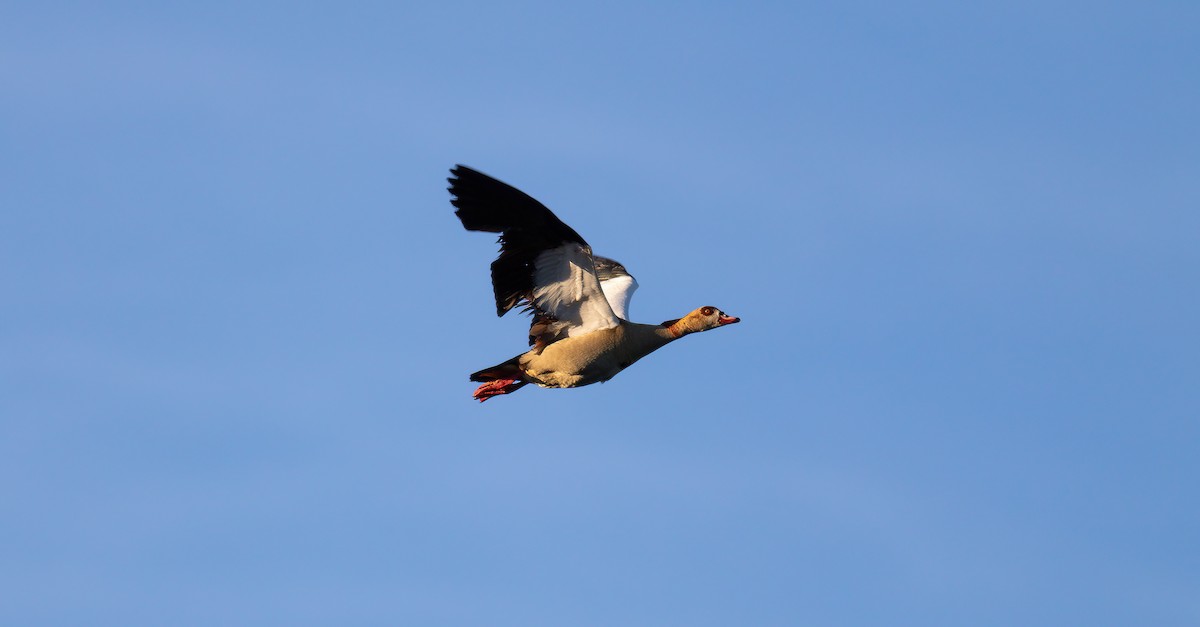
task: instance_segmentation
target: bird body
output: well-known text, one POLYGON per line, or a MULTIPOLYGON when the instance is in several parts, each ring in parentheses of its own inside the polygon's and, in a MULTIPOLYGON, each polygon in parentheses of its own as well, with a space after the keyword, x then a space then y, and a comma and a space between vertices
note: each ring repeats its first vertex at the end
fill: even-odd
POLYGON ((483 383, 473 396, 482 402, 493 396, 510 393, 530 382, 547 388, 569 388, 607 381, 636 361, 684 335, 739 322, 714 307, 702 307, 681 318, 655 326, 627 321, 629 300, 639 285, 620 263, 594 255, 585 241, 538 201, 511 186, 460 164, 451 170, 450 189, 457 215, 466 229, 500 233, 501 253, 491 266, 498 316, 523 303, 535 314, 528 338, 532 349, 505 362, 472 374, 470 380, 483 383))
POLYGON ((609 380, 628 366, 674 339, 661 326, 624 322, 616 326, 577 337, 570 337, 547 346, 539 352, 532 350, 522 355, 519 362, 526 377, 544 387, 576 387, 609 380))

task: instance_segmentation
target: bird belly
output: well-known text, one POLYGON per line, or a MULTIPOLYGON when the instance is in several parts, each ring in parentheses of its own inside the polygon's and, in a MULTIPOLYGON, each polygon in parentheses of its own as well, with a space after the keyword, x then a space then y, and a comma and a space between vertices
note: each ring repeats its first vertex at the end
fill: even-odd
POLYGON ((522 356, 520 365, 527 378, 542 387, 561 388, 578 387, 608 380, 621 371, 629 362, 621 357, 623 351, 619 350, 621 334, 619 328, 600 331, 575 338, 568 338, 551 344, 538 353, 531 351, 522 356))

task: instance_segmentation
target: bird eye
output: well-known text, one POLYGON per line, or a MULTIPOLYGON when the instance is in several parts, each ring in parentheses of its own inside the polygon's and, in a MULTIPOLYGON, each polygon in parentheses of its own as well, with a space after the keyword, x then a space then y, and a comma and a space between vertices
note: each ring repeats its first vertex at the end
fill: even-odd
POLYGON ((702 315, 707 316, 711 316, 714 312, 716 310, 712 307, 703 307, 701 310, 702 315))

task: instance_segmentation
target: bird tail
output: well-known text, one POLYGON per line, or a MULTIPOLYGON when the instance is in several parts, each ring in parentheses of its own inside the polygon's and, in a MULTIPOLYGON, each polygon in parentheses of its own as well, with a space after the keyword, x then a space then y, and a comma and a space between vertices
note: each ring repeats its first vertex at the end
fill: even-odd
POLYGON ((500 380, 523 380, 523 374, 519 365, 519 355, 500 364, 480 370, 470 375, 470 380, 474 382, 484 382, 500 380))

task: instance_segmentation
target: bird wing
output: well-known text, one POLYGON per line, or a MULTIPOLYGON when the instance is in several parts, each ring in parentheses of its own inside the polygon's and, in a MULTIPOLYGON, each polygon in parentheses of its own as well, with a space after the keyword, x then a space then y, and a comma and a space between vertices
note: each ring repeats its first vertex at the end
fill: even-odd
POLYGON ((462 165, 452 168, 449 189, 457 215, 467 230, 500 233, 501 255, 490 265, 498 315, 503 315, 521 302, 552 318, 559 332, 565 331, 567 336, 575 336, 617 326, 620 321, 602 290, 591 251, 585 240, 541 203, 517 189, 487 175, 462 165))
POLYGON ((600 279, 600 287, 614 312, 620 319, 629 320, 628 312, 629 306, 633 293, 639 286, 635 278, 629 274, 622 264, 614 260, 599 256, 594 256, 594 261, 598 278, 600 279))

